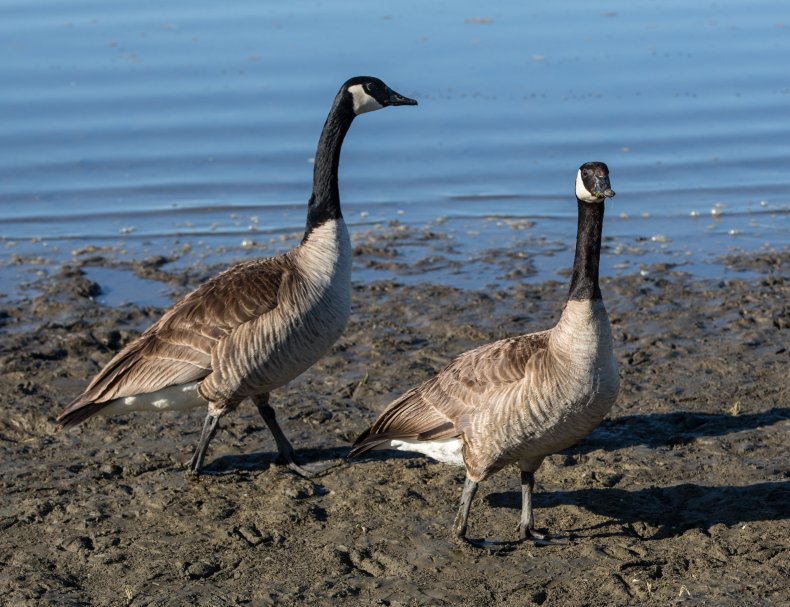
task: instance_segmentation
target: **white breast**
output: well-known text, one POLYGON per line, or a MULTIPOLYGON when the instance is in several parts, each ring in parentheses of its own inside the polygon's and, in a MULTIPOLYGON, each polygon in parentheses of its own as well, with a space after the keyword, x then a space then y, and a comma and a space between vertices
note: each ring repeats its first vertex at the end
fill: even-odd
POLYGON ((292 260, 296 267, 294 277, 288 285, 282 301, 274 313, 262 317, 255 331, 254 342, 246 348, 249 358, 246 366, 248 370, 244 391, 251 394, 276 389, 299 375, 321 358, 342 334, 350 316, 351 300, 350 274, 351 270, 351 247, 345 223, 340 219, 327 222, 312 231, 305 242, 292 252, 292 260))
POLYGON ((567 302, 559 323, 552 329, 550 337, 550 350, 562 358, 566 368, 567 375, 580 382, 580 389, 586 390, 592 384, 607 384, 617 380, 617 371, 614 359, 611 329, 603 302, 599 300, 590 300, 578 301, 572 300, 567 302))
POLYGON ((530 405, 526 412, 525 427, 529 428, 530 440, 522 446, 527 452, 531 449, 547 453, 569 446, 588 434, 606 414, 614 403, 619 389, 619 377, 613 352, 611 331, 603 302, 599 300, 588 301, 568 301, 561 319, 550 335, 550 353, 557 363, 553 377, 541 390, 530 395, 530 405))
POLYGON ((350 315, 351 301, 350 277, 351 273, 351 245, 345 222, 341 219, 326 222, 312 231, 307 241, 295 251, 297 264, 305 279, 304 283, 296 294, 297 298, 294 302, 293 315, 303 321, 309 320, 317 325, 313 328, 319 335, 315 335, 321 342, 328 341, 330 346, 337 339, 344 329, 350 315))

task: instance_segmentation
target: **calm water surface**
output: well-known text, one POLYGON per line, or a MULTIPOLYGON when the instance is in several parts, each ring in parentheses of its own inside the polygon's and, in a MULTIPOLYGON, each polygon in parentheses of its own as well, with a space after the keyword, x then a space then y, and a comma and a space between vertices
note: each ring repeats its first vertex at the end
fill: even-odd
MULTIPOLYGON (((577 166, 588 159, 608 162, 617 197, 609 208, 606 234, 612 238, 607 271, 630 272, 667 255, 694 268, 725 252, 788 246, 790 235, 790 5, 784 0, 744 2, 563 1, 538 5, 514 0, 486 4, 469 2, 207 2, 118 1, 72 2, 0 0, 0 120, 0 243, 7 255, 68 255, 87 244, 112 247, 134 257, 184 244, 240 252, 242 242, 264 242, 302 229, 316 142, 330 103, 342 80, 357 74, 378 75, 398 91, 419 100, 419 108, 393 108, 358 118, 347 137, 340 170, 344 213, 356 234, 396 220, 413 227, 435 226, 457 239, 460 258, 506 242, 566 245, 574 240, 576 216, 571 187, 577 166), (527 243, 494 217, 532 219, 527 243)), ((541 266, 549 274, 571 263, 566 256, 541 266)))

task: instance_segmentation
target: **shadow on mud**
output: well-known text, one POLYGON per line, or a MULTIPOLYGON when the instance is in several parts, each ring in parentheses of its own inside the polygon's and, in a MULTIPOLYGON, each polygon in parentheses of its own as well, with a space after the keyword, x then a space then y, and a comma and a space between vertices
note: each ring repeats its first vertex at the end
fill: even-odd
MULTIPOLYGON (((614 488, 594 488, 571 491, 539 492, 535 495, 536 508, 563 505, 575 505, 602 516, 619 521, 628 527, 628 533, 648 539, 660 539, 679 535, 690 529, 697 528, 704 531, 717 524, 732 525, 754 521, 790 519, 790 483, 766 482, 743 487, 687 484, 630 491, 614 488), (639 531, 633 526, 638 523, 648 524, 653 530, 639 531)), ((744 415, 710 414, 686 412, 661 413, 627 416, 605 421, 581 443, 565 451, 569 454, 586 453, 598 449, 609 451, 642 445, 653 448, 685 444, 699 438, 721 436, 771 425, 790 418, 790 408, 782 407, 760 413, 744 415)), ((521 492, 491 493, 485 498, 492 507, 521 509, 521 492)), ((610 525, 606 522, 591 529, 610 525)))
MULTIPOLYGON (((262 451, 235 455, 221 456, 208 462, 204 469, 208 473, 220 474, 238 471, 257 472, 266 470, 272 466, 280 465, 277 451, 262 451)), ((314 466, 317 472, 323 465, 329 465, 333 468, 346 464, 346 457, 349 449, 345 447, 296 450, 297 463, 311 470, 314 466)), ((282 465, 283 470, 288 470, 286 466, 282 465)))
POLYGON ((587 453, 596 449, 603 449, 608 451, 642 445, 650 447, 658 447, 685 444, 701 437, 714 437, 747 430, 752 430, 790 419, 790 407, 777 407, 761 413, 736 415, 699 413, 680 411, 669 413, 656 413, 644 415, 630 415, 604 421, 582 442, 566 451, 568 453, 587 453))
MULTIPOLYGON (((628 534, 648 539, 661 539, 680 535, 690 529, 696 528, 705 531, 718 524, 729 526, 757 521, 790 519, 790 482, 766 482, 740 487, 712 487, 685 483, 669 487, 656 487, 632 491, 613 488, 585 489, 570 491, 539 492, 534 497, 537 509, 562 505, 573 505, 624 524, 628 530, 618 533, 606 533, 601 536, 628 534), (632 526, 637 523, 644 523, 654 528, 643 532, 632 526)), ((521 509, 521 494, 515 491, 489 494, 485 499, 491 507, 521 509)), ((611 524, 605 523, 588 528, 593 529, 611 524)))

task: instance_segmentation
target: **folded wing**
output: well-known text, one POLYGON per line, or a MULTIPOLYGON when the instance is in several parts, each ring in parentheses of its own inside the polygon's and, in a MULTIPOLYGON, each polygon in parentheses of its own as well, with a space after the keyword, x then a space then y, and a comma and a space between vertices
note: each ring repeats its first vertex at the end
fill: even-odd
POLYGON ((161 318, 136 340, 125 347, 97 374, 88 386, 57 418, 62 427, 72 427, 97 412, 106 403, 118 398, 154 392, 169 386, 201 380, 212 372, 211 353, 217 343, 240 326, 270 312, 279 305, 280 285, 289 278, 282 256, 238 264, 202 285, 167 311, 161 318))
POLYGON ((353 457, 395 439, 404 440, 440 440, 460 436, 470 417, 481 414, 501 401, 503 396, 515 393, 529 378, 529 362, 536 352, 546 348, 548 331, 498 341, 464 353, 437 375, 408 392, 388 406, 373 425, 355 441, 350 454, 353 457))

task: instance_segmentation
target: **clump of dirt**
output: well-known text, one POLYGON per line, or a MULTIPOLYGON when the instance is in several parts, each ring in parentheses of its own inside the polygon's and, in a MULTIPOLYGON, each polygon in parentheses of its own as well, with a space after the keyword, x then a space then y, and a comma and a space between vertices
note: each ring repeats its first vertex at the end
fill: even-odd
MULTIPOLYGON (((55 433, 54 417, 112 355, 158 317, 159 310, 129 306, 110 310, 95 303, 96 287, 74 266, 52 274, 38 294, 0 309, 0 391, 5 406, 0 426, 2 460, 0 520, 0 594, 3 604, 179 605, 575 605, 656 604, 759 605, 788 603, 790 489, 787 464, 790 411, 788 299, 790 252, 738 257, 737 266, 757 279, 702 282, 671 269, 601 282, 615 335, 623 387, 616 407, 595 432, 575 447, 548 458, 538 473, 536 524, 572 539, 566 545, 502 544, 490 552, 454 542, 450 534, 463 478, 462 472, 419 457, 371 458, 352 464, 342 463, 349 443, 394 397, 442 368, 457 354, 491 340, 549 327, 558 319, 568 285, 552 282, 476 292, 428 284, 405 286, 393 281, 355 286, 353 322, 329 355, 271 398, 285 429, 305 463, 341 463, 313 481, 297 477, 274 463, 276 447, 253 406, 244 406, 224 420, 207 459, 210 475, 190 482, 183 471, 199 436, 203 412, 93 419, 73 432, 55 433)), ((480 487, 470 520, 470 536, 514 540, 521 505, 517 470, 505 469, 480 487)), ((137 268, 186 290, 217 269, 201 267, 169 275, 161 259, 137 268)), ((389 243, 383 248, 357 248, 360 263, 381 263, 393 258, 389 243)), ((505 273, 514 260, 502 257, 500 266, 505 273)))

